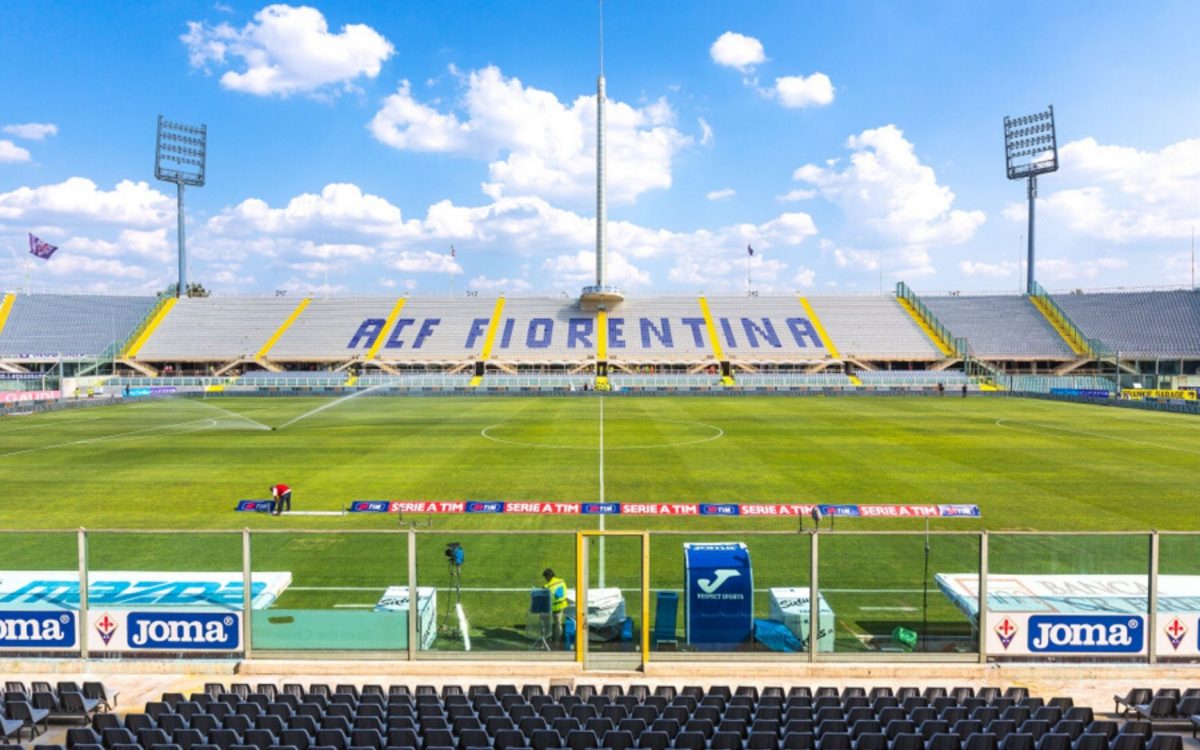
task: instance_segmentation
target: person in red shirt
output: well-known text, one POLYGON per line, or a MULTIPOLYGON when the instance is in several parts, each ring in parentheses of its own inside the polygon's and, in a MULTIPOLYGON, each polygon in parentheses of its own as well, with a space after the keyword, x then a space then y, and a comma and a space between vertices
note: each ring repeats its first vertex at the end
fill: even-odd
POLYGON ((273 515, 280 515, 286 507, 286 510, 290 512, 292 493, 291 488, 285 484, 277 484, 270 488, 272 499, 274 500, 273 515))

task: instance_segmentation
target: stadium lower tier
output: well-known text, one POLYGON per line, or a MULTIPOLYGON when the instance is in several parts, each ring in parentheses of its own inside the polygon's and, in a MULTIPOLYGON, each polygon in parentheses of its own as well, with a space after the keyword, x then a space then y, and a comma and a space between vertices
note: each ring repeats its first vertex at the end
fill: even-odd
MULTIPOLYGON (((1180 750, 1181 737, 1161 731, 1161 723, 1146 719, 1105 718, 1067 697, 1039 698, 1022 688, 845 688, 693 686, 550 685, 432 686, 328 684, 206 684, 204 692, 167 694, 120 718, 93 700, 90 726, 67 730, 66 750, 349 750, 435 750, 817 750, 1180 750)), ((22 683, 10 683, 11 710, 30 704, 22 683)), ((53 691, 33 692, 35 701, 58 701, 53 691)), ((1177 709, 1188 699, 1158 694, 1177 709)))

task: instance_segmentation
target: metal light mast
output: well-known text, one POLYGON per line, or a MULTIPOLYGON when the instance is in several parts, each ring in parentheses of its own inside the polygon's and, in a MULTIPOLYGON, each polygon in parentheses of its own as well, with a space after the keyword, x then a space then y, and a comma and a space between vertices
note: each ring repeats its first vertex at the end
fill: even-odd
POLYGON ((582 290, 581 301, 590 305, 602 306, 620 302, 624 295, 618 287, 608 285, 606 261, 607 245, 607 215, 606 192, 607 184, 606 143, 606 84, 604 74, 603 31, 603 0, 600 3, 599 40, 599 57, 600 69, 597 82, 596 186, 596 280, 594 286, 587 286, 582 290))
POLYGON ((1059 170, 1054 114, 1052 105, 1045 111, 1021 117, 1004 117, 1004 125, 1007 175, 1010 180, 1026 179, 1028 204, 1027 261, 1027 273, 1026 294, 1033 294, 1035 279, 1035 202, 1037 194, 1037 175, 1059 170))
POLYGON ((184 185, 202 187, 205 183, 206 161, 206 125, 192 126, 169 121, 160 115, 158 121, 156 144, 155 173, 156 179, 177 184, 178 256, 178 280, 176 296, 181 297, 187 294, 184 198, 184 185))

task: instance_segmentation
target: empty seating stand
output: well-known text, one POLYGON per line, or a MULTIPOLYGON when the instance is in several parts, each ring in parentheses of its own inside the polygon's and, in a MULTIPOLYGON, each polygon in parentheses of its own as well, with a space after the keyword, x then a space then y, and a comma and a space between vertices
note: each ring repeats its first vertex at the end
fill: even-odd
POLYGON ((926 306, 955 337, 965 338, 971 351, 977 356, 995 359, 1069 359, 1074 356, 1071 349, 1037 308, 1025 296, 1009 295, 989 296, 929 296, 921 298, 926 306))
POLYGON ((1098 339, 1123 358, 1186 357, 1200 357, 1200 291, 1173 291, 1072 294, 1055 295, 1054 299, 1087 337, 1098 339))
POLYGON ((110 295, 17 294, 0 336, 0 360, 49 361, 93 358, 122 345, 155 303, 155 298, 150 296, 127 297, 110 295))
POLYGON ((1114 722, 1094 719, 1092 709, 1072 705, 1071 700, 1030 697, 1024 689, 972 688, 812 688, 579 685, 414 686, 214 683, 189 696, 172 692, 121 719, 100 713, 88 729, 70 730, 67 750, 274 750, 349 750, 353 748, 380 750, 742 750, 1177 750, 1136 721, 1121 728, 1114 722))

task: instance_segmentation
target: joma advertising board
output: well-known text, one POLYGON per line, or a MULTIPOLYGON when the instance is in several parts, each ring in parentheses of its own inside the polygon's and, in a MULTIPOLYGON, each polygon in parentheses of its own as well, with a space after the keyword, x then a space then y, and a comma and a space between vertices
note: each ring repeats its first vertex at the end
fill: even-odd
POLYGON ((242 646, 241 627, 241 613, 232 611, 159 609, 131 610, 94 609, 89 611, 89 651, 131 651, 138 652, 161 651, 208 651, 231 652, 240 651, 242 646))

